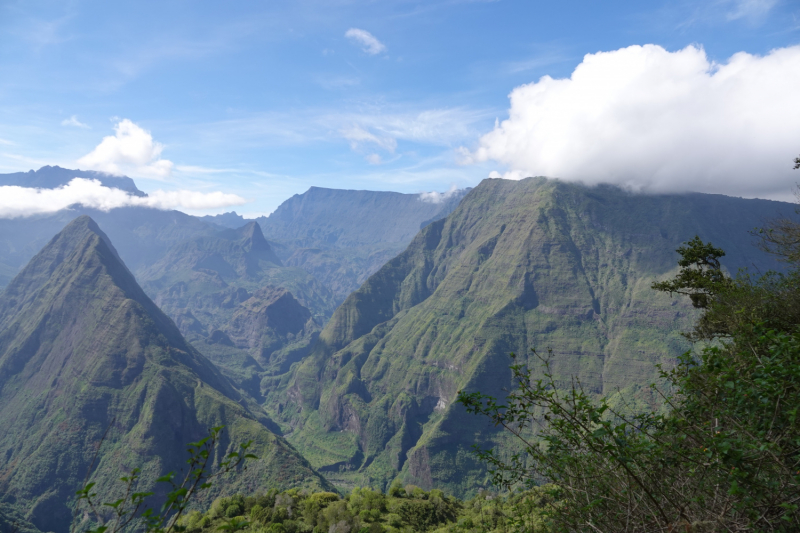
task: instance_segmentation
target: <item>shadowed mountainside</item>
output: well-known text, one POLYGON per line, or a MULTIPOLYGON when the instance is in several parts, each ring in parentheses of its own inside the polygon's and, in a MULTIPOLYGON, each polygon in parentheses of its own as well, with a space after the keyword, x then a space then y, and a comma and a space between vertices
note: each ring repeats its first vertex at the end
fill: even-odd
POLYGON ((628 194, 614 187, 591 188, 540 178, 517 181, 488 179, 470 192, 448 218, 426 225, 403 253, 388 262, 341 305, 325 327, 314 350, 289 375, 264 381, 268 412, 292 431, 288 438, 326 477, 343 486, 385 486, 396 477, 424 488, 436 487, 467 496, 488 482, 486 472, 470 453, 471 444, 498 445, 507 437, 453 403, 458 390, 479 391, 501 397, 511 385, 510 351, 532 364, 528 348, 553 349, 552 371, 564 384, 575 374, 589 391, 627 398, 633 408, 655 402, 648 385, 657 379, 656 363, 670 364, 689 346, 679 333, 690 328, 695 314, 688 303, 651 290, 650 283, 675 271, 677 246, 696 235, 728 251, 724 264, 730 270, 752 266, 765 270, 778 265, 753 247, 748 231, 794 206, 785 203, 697 194, 648 196, 628 194))
POLYGON ((229 492, 275 486, 307 486, 324 487, 328 485, 291 446, 267 428, 275 426, 253 401, 240 394, 220 372, 182 337, 174 323, 145 295, 103 232, 92 219, 84 215, 74 220, 48 243, 12 281, 0 296, 0 443, 0 497, 4 503, 25 510, 26 518, 41 530, 66 532, 73 516, 70 507, 106 428, 111 425, 107 439, 102 444, 93 478, 106 501, 117 498, 117 479, 132 467, 141 467, 145 489, 167 471, 180 472, 186 458, 185 444, 202 438, 211 426, 226 425, 222 449, 252 439, 259 459, 240 475, 215 488, 229 492))

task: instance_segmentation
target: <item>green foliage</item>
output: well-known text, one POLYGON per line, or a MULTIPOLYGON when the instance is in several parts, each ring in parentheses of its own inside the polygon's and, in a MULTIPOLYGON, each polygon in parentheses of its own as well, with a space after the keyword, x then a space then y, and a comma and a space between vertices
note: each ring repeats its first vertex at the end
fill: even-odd
POLYGON ((696 235, 692 240, 676 250, 681 256, 677 264, 682 268, 679 273, 673 280, 653 283, 651 288, 664 292, 681 294, 689 296, 694 307, 703 309, 707 308, 712 298, 727 287, 730 279, 723 273, 719 259, 725 255, 724 251, 702 241, 696 235))
MULTIPOLYGON (((140 470, 135 468, 127 475, 120 478, 124 485, 124 491, 122 497, 113 501, 97 502, 96 482, 87 482, 77 493, 76 515, 82 512, 92 517, 95 524, 83 529, 74 521, 72 531, 84 531, 88 533, 116 533, 131 528, 149 533, 167 533, 184 530, 178 523, 189 505, 197 498, 200 492, 212 488, 211 480, 234 471, 248 459, 258 459, 248 451, 252 442, 241 443, 238 451, 230 451, 214 469, 211 462, 219 443, 223 427, 219 426, 211 429, 207 437, 187 445, 189 470, 180 483, 176 482, 173 471, 156 481, 168 485, 166 496, 160 502, 155 491, 139 491, 140 470), (155 501, 161 504, 159 509, 147 503, 155 501)), ((220 499, 212 510, 214 516, 227 518, 218 529, 237 532, 249 523, 241 518, 245 510, 245 501, 239 494, 233 497, 220 499)), ((196 524, 201 523, 204 518, 193 514, 189 519, 196 524)))
POLYGON ((243 517, 249 521, 242 531, 298 533, 346 533, 479 532, 534 531, 543 524, 543 511, 552 505, 552 500, 546 494, 547 489, 538 488, 527 492, 516 493, 504 498, 485 492, 466 502, 444 495, 439 489, 427 492, 417 488, 393 497, 367 488, 356 488, 344 499, 330 492, 309 493, 302 491, 273 492, 258 496, 225 498, 216 500, 206 513, 194 512, 181 520, 180 524, 189 533, 213 532, 228 523, 220 511, 229 507, 235 500, 243 505, 243 517), (523 509, 525 517, 521 523, 519 516, 523 509))
POLYGON ((757 279, 742 273, 735 279, 724 278, 715 260, 722 251, 695 239, 680 249, 682 270, 675 281, 656 285, 656 289, 701 296, 692 300, 706 310, 692 336, 716 341, 683 355, 671 369, 660 371, 663 384, 659 391, 669 413, 648 410, 639 412, 610 403, 609 398, 588 393, 576 378, 566 388, 553 377, 551 355, 536 355, 544 371, 535 375, 524 363, 511 366, 517 387, 501 402, 480 393, 461 393, 458 398, 470 412, 485 415, 520 439, 525 449, 505 460, 494 450, 480 450, 479 455, 492 466, 495 483, 501 486, 533 485, 551 479, 555 504, 546 515, 550 525, 556 531, 795 531, 800 527, 800 428, 797 417, 800 400, 800 333, 796 314, 784 312, 795 308, 800 297, 800 271, 781 276, 770 274, 757 279))

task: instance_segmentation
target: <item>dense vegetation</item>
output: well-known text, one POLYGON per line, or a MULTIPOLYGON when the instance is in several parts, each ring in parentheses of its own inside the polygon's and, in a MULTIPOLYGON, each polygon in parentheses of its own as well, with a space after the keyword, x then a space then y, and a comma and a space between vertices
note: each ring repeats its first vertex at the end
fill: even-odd
POLYGON ((767 232, 764 247, 791 263, 792 269, 786 276, 772 273, 757 277, 741 271, 734 279, 722 273, 719 260, 725 252, 696 238, 679 248, 681 272, 672 280, 653 284, 653 289, 687 295, 702 314, 689 337, 698 342, 695 351, 684 354, 675 367, 661 371, 662 384, 653 387, 661 397, 663 409, 639 411, 586 391, 581 382, 573 379, 570 386, 558 386, 550 369, 551 356, 538 356, 544 371, 536 376, 524 363, 512 366, 517 388, 501 403, 480 393, 460 394, 460 399, 470 411, 487 415, 525 442, 525 451, 505 460, 492 449, 481 453, 494 468, 495 481, 501 485, 534 484, 543 479, 554 481, 559 504, 548 515, 549 526, 555 531, 791 531, 800 530, 800 310, 800 269, 797 261, 800 227, 787 221, 767 232))
POLYGON ((245 531, 281 533, 378 533, 445 532, 452 533, 530 531, 544 524, 543 514, 552 504, 547 488, 539 488, 505 498, 489 492, 482 492, 470 500, 463 501, 444 495, 439 489, 428 492, 410 484, 404 488, 396 484, 385 494, 364 488, 357 488, 344 498, 335 493, 327 492, 310 493, 294 489, 282 493, 274 490, 255 496, 239 495, 217 499, 207 512, 194 511, 181 521, 188 533, 212 532, 241 529, 245 531))

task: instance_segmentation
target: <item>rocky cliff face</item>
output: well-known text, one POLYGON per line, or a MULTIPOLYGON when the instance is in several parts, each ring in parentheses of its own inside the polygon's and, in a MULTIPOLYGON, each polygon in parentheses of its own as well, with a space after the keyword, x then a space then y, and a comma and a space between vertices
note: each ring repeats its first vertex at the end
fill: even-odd
POLYGON ((748 231, 791 205, 710 195, 641 196, 610 187, 588 188, 539 178, 520 181, 486 180, 468 194, 450 216, 425 226, 404 252, 387 263, 346 300, 327 324, 313 352, 285 379, 273 382, 266 406, 281 421, 294 427, 290 440, 319 468, 339 484, 384 485, 396 477, 426 487, 441 487, 465 496, 487 482, 486 473, 469 452, 473 443, 491 446, 506 438, 483 420, 466 414, 454 401, 458 390, 475 390, 501 397, 511 385, 508 353, 515 352, 533 366, 537 361, 526 356, 530 348, 553 349, 552 370, 565 385, 574 375, 593 393, 624 396, 634 404, 654 401, 647 386, 657 378, 656 363, 670 364, 688 346, 679 333, 692 325, 693 313, 687 303, 650 290, 650 283, 675 271, 677 246, 697 234, 728 251, 725 265, 731 270, 755 264, 763 270, 775 265, 751 246, 748 231))
POLYGON ((266 287, 257 291, 237 308, 225 331, 236 347, 251 352, 268 374, 281 374, 287 372, 291 364, 299 360, 309 352, 311 346, 316 340, 320 330, 319 326, 313 319, 309 310, 298 303, 291 293, 281 288, 266 287))
POLYGON ((255 486, 288 485, 327 485, 299 454, 267 428, 274 425, 258 406, 239 393, 221 373, 183 338, 174 323, 144 294, 104 233, 85 215, 68 224, 11 282, 0 296, 0 453, 0 497, 5 503, 25 510, 26 518, 43 531, 66 532, 72 520, 70 505, 76 489, 81 485, 98 446, 99 453, 93 478, 98 482, 98 494, 115 495, 117 479, 134 467, 142 468, 145 491, 157 477, 185 466, 185 444, 202 438, 211 426, 226 425, 223 448, 253 439, 259 460, 231 484, 217 487, 229 491, 255 486), (108 427, 108 438, 99 441, 108 427))

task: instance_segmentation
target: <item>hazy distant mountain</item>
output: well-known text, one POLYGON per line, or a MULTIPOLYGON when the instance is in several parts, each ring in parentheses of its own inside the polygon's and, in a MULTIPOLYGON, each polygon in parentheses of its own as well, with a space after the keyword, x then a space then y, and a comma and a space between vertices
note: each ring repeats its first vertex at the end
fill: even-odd
POLYGON ((404 194, 393 192, 345 190, 311 187, 307 192, 292 197, 284 202, 270 216, 257 219, 269 241, 274 243, 275 250, 287 266, 295 266, 306 270, 331 289, 340 302, 390 259, 402 251, 423 226, 448 214, 455 208, 468 189, 437 195, 404 194))
POLYGON ((202 221, 209 222, 224 227, 234 229, 244 226, 248 221, 234 211, 232 211, 216 215, 209 215, 200 217, 202 221))
POLYGON ((107 212, 78 206, 51 214, 11 219, 0 219, 0 287, 5 286, 26 262, 71 220, 80 215, 89 215, 97 222, 115 243, 122 258, 134 273, 153 264, 163 257, 167 250, 176 244, 194 238, 217 233, 219 228, 179 211, 165 211, 156 209, 137 207, 118 208, 107 212))
POLYGON ((53 189, 66 185, 75 177, 97 180, 107 187, 120 189, 137 196, 147 196, 138 189, 131 178, 124 176, 118 176, 96 171, 72 170, 54 166, 45 166, 35 171, 0 174, 0 186, 8 186, 12 185, 24 187, 53 189))
POLYGON ((139 276, 145 290, 163 310, 175 320, 184 335, 204 353, 226 370, 235 370, 233 377, 255 395, 259 394, 260 373, 286 373, 290 364, 307 354, 327 318, 333 312, 335 304, 331 292, 305 271, 295 267, 284 267, 269 245, 256 222, 251 222, 241 228, 225 230, 177 244, 153 265, 140 271, 139 276))
POLYGON ((216 487, 230 492, 258 487, 312 485, 323 488, 327 484, 283 439, 269 431, 270 420, 257 406, 239 393, 218 369, 184 340, 174 323, 145 295, 103 232, 91 218, 83 216, 70 223, 43 248, 0 294, 0 428, 0 500, 25 511, 29 520, 42 530, 67 532, 72 516, 69 504, 83 480, 103 431, 112 423, 107 440, 102 445, 96 467, 97 493, 114 500, 117 478, 132 467, 141 467, 146 485, 167 471, 180 471, 186 458, 185 444, 203 436, 211 426, 226 424, 225 446, 254 438, 256 445, 255 453, 261 458, 231 482, 216 487))
POLYGON ((751 245, 750 230, 781 213, 790 214, 794 206, 778 202, 732 198, 719 195, 633 195, 612 187, 591 188, 539 178, 519 181, 485 180, 468 194, 450 216, 424 227, 404 252, 388 262, 341 305, 325 327, 314 350, 285 378, 264 381, 268 411, 293 429, 289 441, 333 481, 348 486, 385 486, 395 478, 427 488, 437 487, 465 496, 488 483, 486 471, 469 452, 474 443, 491 447, 507 440, 484 419, 470 415, 454 402, 458 390, 479 391, 501 397, 512 387, 508 353, 515 352, 533 366, 537 362, 527 355, 531 347, 554 350, 552 369, 557 380, 567 383, 574 374, 589 391, 614 395, 618 390, 638 403, 654 400, 647 386, 658 377, 654 363, 671 363, 688 345, 679 333, 690 328, 695 314, 686 301, 651 291, 650 282, 676 272, 677 246, 696 235, 726 250, 724 265, 731 270, 752 266, 763 271, 778 265, 751 245))

